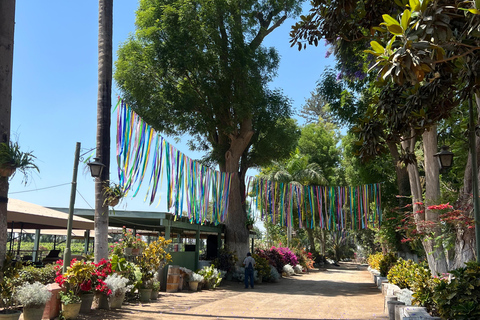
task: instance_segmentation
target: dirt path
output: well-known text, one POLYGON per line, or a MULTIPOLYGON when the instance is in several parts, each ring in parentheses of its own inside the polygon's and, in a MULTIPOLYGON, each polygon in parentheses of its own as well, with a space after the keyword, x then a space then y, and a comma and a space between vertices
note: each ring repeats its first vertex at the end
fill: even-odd
POLYGON ((121 309, 113 311, 94 310, 90 315, 82 315, 77 319, 86 320, 115 319, 173 319, 177 320, 210 319, 279 319, 283 320, 302 319, 389 319, 383 312, 383 297, 381 293, 373 284, 369 273, 365 269, 359 270, 355 264, 342 263, 340 267, 331 267, 317 271, 282 279, 277 283, 258 284, 254 289, 244 289, 243 283, 231 282, 225 282, 216 290, 196 292, 161 293, 159 300, 146 304, 132 304, 124 305, 121 309))

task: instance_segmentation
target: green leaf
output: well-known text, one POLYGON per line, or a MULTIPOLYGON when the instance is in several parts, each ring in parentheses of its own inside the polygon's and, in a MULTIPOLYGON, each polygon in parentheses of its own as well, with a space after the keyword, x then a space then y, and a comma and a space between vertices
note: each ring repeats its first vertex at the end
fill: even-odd
POLYGON ((387 24, 387 26, 392 25, 396 25, 400 26, 399 22, 395 19, 389 15, 387 14, 383 14, 382 16, 384 20, 387 24))
POLYGON ((407 29, 410 22, 411 14, 410 10, 406 9, 403 13, 402 15, 401 24, 402 27, 405 31, 407 29))
POLYGON ((378 54, 383 54, 385 50, 383 46, 376 41, 371 41, 370 43, 375 52, 380 53, 378 54))
POLYGON ((379 31, 383 33, 385 33, 387 30, 385 28, 379 27, 373 27, 372 29, 379 31))
POLYGON ((419 11, 420 7, 420 3, 419 0, 409 0, 410 7, 412 11, 419 11))
POLYGON ((475 8, 480 10, 480 0, 475 0, 475 8))
POLYGON ((391 50, 393 43, 396 37, 394 36, 388 43, 386 48, 389 52, 391 50))
POLYGON ((403 28, 399 25, 389 25, 387 28, 392 34, 397 35, 403 35, 403 28))
POLYGON ((380 54, 374 51, 370 50, 364 50, 363 52, 372 54, 376 56, 379 56, 380 54))
POLYGON ((468 9, 468 11, 474 14, 479 15, 480 15, 480 10, 476 9, 468 9))

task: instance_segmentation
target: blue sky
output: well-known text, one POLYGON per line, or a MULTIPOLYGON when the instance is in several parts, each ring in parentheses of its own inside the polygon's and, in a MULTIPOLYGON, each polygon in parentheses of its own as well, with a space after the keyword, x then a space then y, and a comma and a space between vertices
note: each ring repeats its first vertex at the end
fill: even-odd
MULTIPOLYGON (((22 184, 21 174, 17 174, 10 182, 9 197, 45 206, 68 207, 70 195, 76 141, 82 143, 82 152, 95 147, 97 96, 97 47, 98 25, 98 1, 69 1, 51 0, 47 3, 40 1, 17 1, 16 7, 11 132, 11 139, 19 142, 23 151, 34 151, 41 173, 34 173, 26 186, 22 184)), ((281 89, 292 99, 295 111, 299 110, 314 89, 316 83, 326 66, 334 63, 333 57, 325 59, 326 48, 323 44, 300 51, 289 46, 289 32, 294 20, 289 19, 265 39, 264 45, 274 47, 280 52, 281 58, 278 76, 270 86, 281 89)), ((115 61, 117 48, 134 30, 135 13, 137 1, 114 1, 113 49, 115 61)), ((94 180, 80 163, 77 185, 76 208, 94 208, 94 180)), ((127 197, 116 209, 151 211, 166 211, 164 200, 157 208, 143 202, 144 192, 140 191, 136 198, 127 197)), ((111 181, 118 181, 115 157, 115 117, 112 113, 111 181)), ((178 144, 173 137, 166 138, 188 156, 195 159, 203 155, 188 150, 185 137, 178 144)), ((115 105, 119 92, 114 83, 111 104, 115 105)), ((309 8, 308 1, 304 8, 304 14, 309 8)))

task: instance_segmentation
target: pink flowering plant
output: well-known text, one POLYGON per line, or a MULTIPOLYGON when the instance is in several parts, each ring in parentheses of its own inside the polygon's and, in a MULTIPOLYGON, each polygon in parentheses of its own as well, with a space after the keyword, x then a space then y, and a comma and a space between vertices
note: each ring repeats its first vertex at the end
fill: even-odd
POLYGON ((70 290, 76 295, 79 295, 83 293, 89 293, 93 291, 92 285, 94 280, 96 268, 95 264, 91 262, 87 262, 83 260, 79 261, 75 259, 72 259, 71 263, 64 274, 61 273, 63 265, 63 260, 58 260, 55 267, 57 276, 55 280, 60 286, 66 287, 67 283, 70 290))

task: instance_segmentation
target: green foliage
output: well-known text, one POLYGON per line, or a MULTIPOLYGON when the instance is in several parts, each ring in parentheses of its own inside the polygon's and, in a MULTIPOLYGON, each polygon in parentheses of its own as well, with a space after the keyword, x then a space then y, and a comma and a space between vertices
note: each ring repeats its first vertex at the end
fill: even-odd
POLYGON ((257 270, 259 275, 261 276, 267 281, 271 271, 269 263, 267 259, 258 255, 254 253, 252 256, 255 261, 255 270, 257 270))
POLYGON ((64 280, 68 283, 69 288, 75 295, 79 295, 83 289, 85 284, 90 281, 94 281, 93 276, 96 270, 95 264, 92 262, 86 262, 84 260, 80 261, 72 261, 72 262, 63 275, 64 280))
POLYGON ((439 281, 444 281, 437 278, 433 278, 429 269, 426 265, 422 265, 415 269, 415 277, 414 281, 412 285, 413 297, 412 303, 418 305, 428 308, 426 310, 432 314, 436 314, 436 304, 433 299, 435 288, 439 281))
POLYGON ((21 263, 12 261, 12 257, 8 255, 4 261, 3 267, 0 273, 3 276, 0 280, 0 307, 7 312, 13 308, 15 301, 14 297, 16 281, 18 277, 18 273, 21 268, 21 263))
POLYGON ((39 173, 39 169, 34 162, 36 158, 32 152, 22 152, 18 143, 14 142, 7 143, 3 142, 4 143, 0 143, 0 168, 9 168, 16 169, 20 170, 23 174, 23 183, 27 184, 30 171, 36 170, 39 173))
POLYGON ((60 299, 62 304, 66 305, 70 304, 74 304, 81 303, 81 299, 80 296, 76 295, 72 290, 69 290, 65 292, 60 292, 60 299))
POLYGON ((114 206, 125 196, 125 192, 124 191, 120 185, 109 181, 108 185, 104 185, 103 192, 105 197, 104 201, 104 205, 113 206, 114 206))
POLYGON ((204 277, 204 281, 208 283, 213 289, 220 285, 222 278, 221 274, 218 269, 215 268, 215 265, 211 264, 213 265, 207 266, 198 271, 198 275, 199 274, 204 277))
POLYGON ((380 260, 379 267, 380 275, 384 277, 387 276, 388 273, 391 268, 395 265, 397 261, 397 257, 393 254, 391 253, 389 253, 383 256, 383 259, 380 260))
POLYGON ((211 263, 218 267, 218 269, 229 272, 229 271, 233 271, 233 269, 238 260, 238 258, 235 252, 234 251, 230 251, 226 248, 221 248, 223 249, 220 249, 217 256, 211 263))
POLYGON ((440 316, 445 319, 480 319, 480 265, 474 261, 466 262, 466 267, 461 268, 451 271, 453 277, 450 283, 447 281, 441 281, 435 286, 433 298, 437 305, 440 316))
POLYGON ((416 279, 417 269, 422 268, 428 268, 425 263, 418 264, 410 259, 406 261, 401 258, 399 258, 397 262, 390 270, 387 275, 387 277, 389 282, 398 286, 403 289, 412 289, 415 283, 416 279))
POLYGON ((139 268, 142 274, 141 283, 141 287, 145 287, 149 281, 153 278, 156 272, 158 272, 159 268, 165 265, 171 261, 171 255, 165 250, 172 241, 173 240, 166 240, 162 237, 160 237, 155 241, 150 243, 140 256, 135 258, 135 262, 139 268))
POLYGON ((19 270, 19 275, 17 279, 18 285, 25 283, 30 283, 39 282, 45 285, 55 282, 56 272, 53 264, 48 264, 41 268, 37 268, 34 266, 25 266, 19 270))
POLYGON ((368 256, 367 261, 367 262, 371 269, 380 270, 380 261, 383 260, 384 255, 380 252, 378 252, 368 256))

